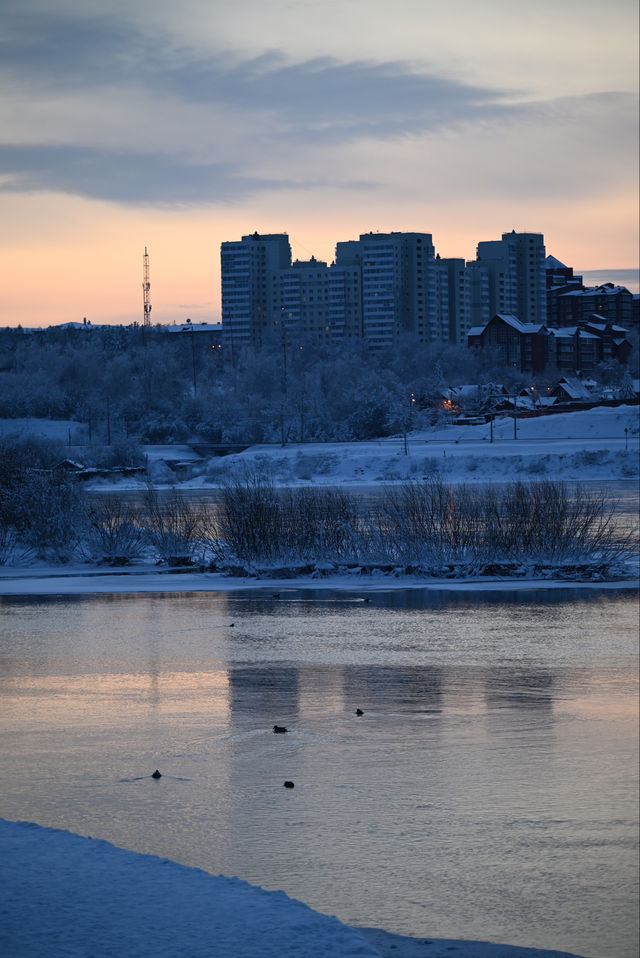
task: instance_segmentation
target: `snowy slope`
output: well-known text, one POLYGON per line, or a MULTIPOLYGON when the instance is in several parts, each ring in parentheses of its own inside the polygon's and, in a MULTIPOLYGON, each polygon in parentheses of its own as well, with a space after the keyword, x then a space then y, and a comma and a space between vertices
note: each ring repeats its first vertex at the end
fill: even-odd
POLYGON ((119 849, 110 843, 24 822, 13 823, 0 818, 0 880, 3 902, 0 911, 0 953, 8 958, 147 958, 319 958, 444 958, 559 958, 567 953, 484 943, 403 938, 373 928, 360 931, 315 911, 282 892, 268 892, 239 879, 213 875, 168 860, 119 849))
POLYGON ((276 483, 297 485, 377 483, 436 475, 447 481, 470 482, 521 479, 606 480, 638 477, 639 406, 622 406, 518 420, 514 436, 514 420, 508 416, 495 420, 492 432, 488 424, 472 426, 447 426, 386 439, 347 443, 320 443, 254 446, 241 453, 211 460, 206 468, 183 485, 194 488, 221 482, 248 469, 257 469, 272 477, 276 483))

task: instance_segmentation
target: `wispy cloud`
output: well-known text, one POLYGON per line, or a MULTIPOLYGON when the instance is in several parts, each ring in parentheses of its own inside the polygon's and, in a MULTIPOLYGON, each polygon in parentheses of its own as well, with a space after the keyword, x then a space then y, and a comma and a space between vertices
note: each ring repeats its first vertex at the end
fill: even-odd
POLYGON ((0 189, 7 192, 59 192, 138 205, 175 205, 224 200, 225 196, 241 197, 250 192, 274 186, 273 182, 239 175, 227 166, 216 164, 193 164, 167 156, 131 152, 121 154, 74 146, 31 145, 27 146, 0 145, 0 171, 6 175, 0 189))
POLYGON ((260 56, 247 59, 222 51, 215 51, 205 58, 186 48, 176 48, 168 40, 145 35, 134 27, 108 16, 82 18, 52 14, 36 18, 16 14, 5 23, 0 45, 0 57, 5 75, 35 91, 42 87, 48 91, 91 90, 98 96, 105 85, 122 89, 145 87, 159 97, 166 95, 181 97, 185 103, 222 104, 235 110, 272 110, 281 121, 313 129, 323 125, 332 128, 366 125, 429 125, 451 116, 465 116, 484 105, 500 101, 505 92, 463 83, 428 72, 414 64, 402 62, 343 62, 327 56, 293 63, 278 51, 269 51, 260 56))
POLYGON ((366 189, 386 181, 384 162, 371 156, 364 168, 349 159, 373 145, 399 144, 404 156, 413 149, 417 168, 423 139, 441 133, 462 142, 454 161, 463 177, 471 161, 463 142, 478 137, 477 159, 491 172, 492 135, 519 159, 519 166, 501 163, 509 173, 503 188, 512 189, 537 163, 529 153, 530 133, 518 135, 521 128, 544 125, 543 148, 553 148, 555 134, 566 151, 562 130, 579 117, 584 129, 577 132, 586 149, 584 169, 597 168, 597 156, 627 134, 635 102, 630 94, 604 94, 544 102, 530 102, 522 91, 493 89, 430 72, 425 65, 408 62, 342 61, 330 56, 295 62, 276 50, 249 58, 218 50, 206 56, 109 15, 31 14, 15 12, 5 15, 0 36, 0 75, 12 89, 14 103, 25 104, 2 115, 6 141, 0 147, 0 190, 63 192, 137 205, 173 205, 239 201, 250 193, 286 188, 311 189, 331 183, 338 188, 366 189), (607 126, 607 141, 595 135, 601 126, 607 126), (132 104, 144 104, 139 113, 132 104))

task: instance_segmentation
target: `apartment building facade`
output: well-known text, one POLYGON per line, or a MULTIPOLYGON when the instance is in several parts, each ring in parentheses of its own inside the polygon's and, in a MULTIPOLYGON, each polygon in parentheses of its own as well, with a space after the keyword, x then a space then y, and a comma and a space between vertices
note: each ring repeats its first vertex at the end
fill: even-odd
POLYGON ((489 272, 489 284, 490 314, 504 313, 516 316, 523 323, 543 323, 547 322, 546 254, 543 233, 503 233, 500 240, 479 242, 477 248, 477 259, 489 272))
POLYGON ((486 324, 490 318, 489 271, 483 264, 477 261, 466 261, 462 258, 436 258, 437 268, 446 272, 446 280, 448 287, 448 342, 466 345, 468 332, 472 327, 486 324))
POLYGON ((291 265, 291 252, 288 234, 260 234, 256 232, 242 237, 240 241, 222 242, 221 247, 221 270, 222 324, 225 341, 234 346, 260 346, 267 333, 280 318, 281 310, 281 272, 291 265))
POLYGON ((310 336, 324 342, 331 342, 331 336, 329 306, 329 273, 326 262, 316 260, 313 256, 307 261, 297 260, 289 267, 280 271, 279 298, 280 314, 274 318, 274 326, 280 326, 282 334, 289 339, 293 336, 303 338, 310 336))
POLYGON ((436 256, 431 234, 418 232, 362 233, 358 239, 337 243, 333 264, 314 259, 292 262, 288 235, 255 233, 221 245, 222 323, 226 343, 259 346, 267 334, 279 329, 290 336, 312 336, 329 344, 361 339, 374 349, 390 349, 401 334, 414 334, 422 343, 466 343, 470 329, 487 324, 494 314, 512 315, 525 324, 545 324, 547 313, 547 280, 543 234, 504 232, 501 239, 478 243, 476 261, 436 256))

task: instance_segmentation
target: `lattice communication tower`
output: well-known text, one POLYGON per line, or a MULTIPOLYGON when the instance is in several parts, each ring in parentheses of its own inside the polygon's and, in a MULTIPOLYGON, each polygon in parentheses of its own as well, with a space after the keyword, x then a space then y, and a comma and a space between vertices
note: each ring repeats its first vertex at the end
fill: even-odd
POLYGON ((143 296, 144 326, 150 326, 150 315, 152 307, 150 300, 149 257, 147 247, 145 247, 143 261, 143 296))

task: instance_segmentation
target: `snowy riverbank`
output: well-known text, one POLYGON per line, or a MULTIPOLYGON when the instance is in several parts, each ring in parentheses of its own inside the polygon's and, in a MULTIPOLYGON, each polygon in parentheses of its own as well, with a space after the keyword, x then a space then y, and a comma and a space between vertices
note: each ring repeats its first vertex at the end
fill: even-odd
MULTIPOLYGON (((544 478, 569 481, 637 480, 639 473, 639 406, 630 405, 611 408, 607 407, 514 420, 510 415, 499 416, 492 425, 442 425, 401 436, 358 442, 317 442, 251 446, 242 452, 226 456, 200 455, 191 444, 142 446, 151 477, 156 484, 187 491, 210 490, 248 470, 259 470, 279 484, 304 486, 308 485, 371 486, 428 475, 448 481, 469 483, 544 478)), ((30 435, 66 444, 77 424, 70 421, 18 419, 0 421, 0 435, 30 435)), ((89 486, 100 491, 146 488, 143 476, 114 482, 106 479, 95 479, 89 486)), ((96 454, 97 446, 67 445, 67 456, 82 463, 96 454)))
MULTIPOLYGON (((221 501, 224 483, 251 475, 251 486, 258 475, 277 487, 339 490, 357 502, 381 502, 397 484, 413 480, 468 490, 461 496, 487 498, 479 489, 498 483, 515 488, 516 481, 565 483, 570 496, 573 484, 595 489, 607 496, 632 536, 637 528, 639 447, 638 406, 623 406, 518 420, 516 440, 512 418, 497 419, 491 430, 487 424, 442 427, 404 437, 367 442, 252 447, 233 455, 200 459, 190 447, 146 447, 149 474, 158 489, 176 491, 183 502, 197 504, 221 501)), ((437 587, 436 577, 465 579, 483 572, 482 585, 490 583, 494 570, 498 581, 508 581, 589 580, 592 565, 595 580, 602 580, 596 557, 576 549, 574 554, 560 551, 567 561, 585 566, 581 570, 536 568, 547 555, 558 556, 558 550, 498 548, 459 549, 455 554, 428 556, 421 550, 360 549, 351 532, 348 547, 327 549, 326 529, 319 537, 325 548, 315 549, 315 526, 306 537, 303 553, 287 539, 263 555, 259 550, 248 557, 231 542, 211 554, 205 542, 188 545, 187 551, 195 567, 210 568, 212 564, 232 575, 242 567, 249 573, 266 564, 257 580, 295 577, 301 586, 307 577, 312 585, 333 584, 344 573, 355 583, 355 562, 381 564, 374 576, 383 588, 393 584, 414 585, 413 578, 404 572, 424 570, 417 583, 437 587), (507 570, 504 556, 512 556, 518 568, 507 570), (352 568, 340 569, 336 556, 352 568), (407 568, 385 570, 385 564, 407 568)), ((41 592, 43 578, 57 575, 65 591, 78 591, 83 587, 71 584, 74 577, 91 578, 96 589, 121 591, 244 587, 256 582, 256 576, 233 583, 224 575, 186 573, 179 583, 170 587, 166 559, 182 555, 177 545, 160 553, 149 543, 139 552, 98 538, 66 558, 117 556, 132 561, 120 579, 105 565, 58 566, 57 573, 33 561, 33 550, 6 546, 1 580, 11 579, 20 590, 29 591, 28 585, 19 583, 27 574, 10 566, 29 566, 41 592), (153 565, 162 555, 164 566, 153 565)), ((95 504, 108 504, 113 494, 136 508, 148 489, 143 477, 111 482, 98 478, 86 485, 95 504)), ((637 561, 629 567, 606 572, 607 580, 637 576, 637 561)), ((112 510, 103 521, 116 527, 124 516, 112 510)), ((404 543, 407 529, 394 529, 394 536, 404 543)), ((335 502, 323 505, 330 522, 335 502)), ((358 588, 367 578, 358 576, 358 588)))
POLYGON ((252 576, 242 577, 181 569, 170 570, 147 566, 136 567, 125 572, 110 570, 96 566, 59 567, 42 564, 30 568, 0 567, 0 595, 54 595, 192 592, 225 592, 260 589, 280 592, 306 590, 344 590, 368 592, 396 589, 411 589, 465 591, 589 588, 625 590, 638 588, 638 566, 629 564, 629 576, 609 581, 520 577, 485 577, 474 579, 436 578, 413 575, 338 574, 316 577, 305 575, 287 578, 276 575, 259 578, 252 576))
MULTIPOLYGON (((254 469, 285 485, 374 485, 426 476, 437 476, 448 482, 469 483, 545 478, 569 482, 638 479, 639 409, 638 405, 586 410, 517 420, 505 415, 496 419, 493 425, 446 425, 391 438, 359 442, 251 446, 241 453, 200 461, 190 447, 144 447, 154 481, 186 490, 209 488, 254 469), (183 461, 177 472, 172 472, 165 461, 183 461)), ((95 488, 108 488, 107 481, 98 481, 95 488)), ((129 481, 132 488, 144 483, 129 481)))
POLYGON ((17 958, 80 958, 119 955, 135 958, 187 955, 191 958, 299 958, 449 958, 566 958, 568 953, 480 942, 406 938, 375 929, 353 929, 333 917, 323 915, 280 892, 268 892, 239 879, 217 876, 167 860, 120 849, 110 843, 24 822, 10 822, 0 818, 0 874, 3 890, 3 913, 0 922, 0 953, 17 958))

